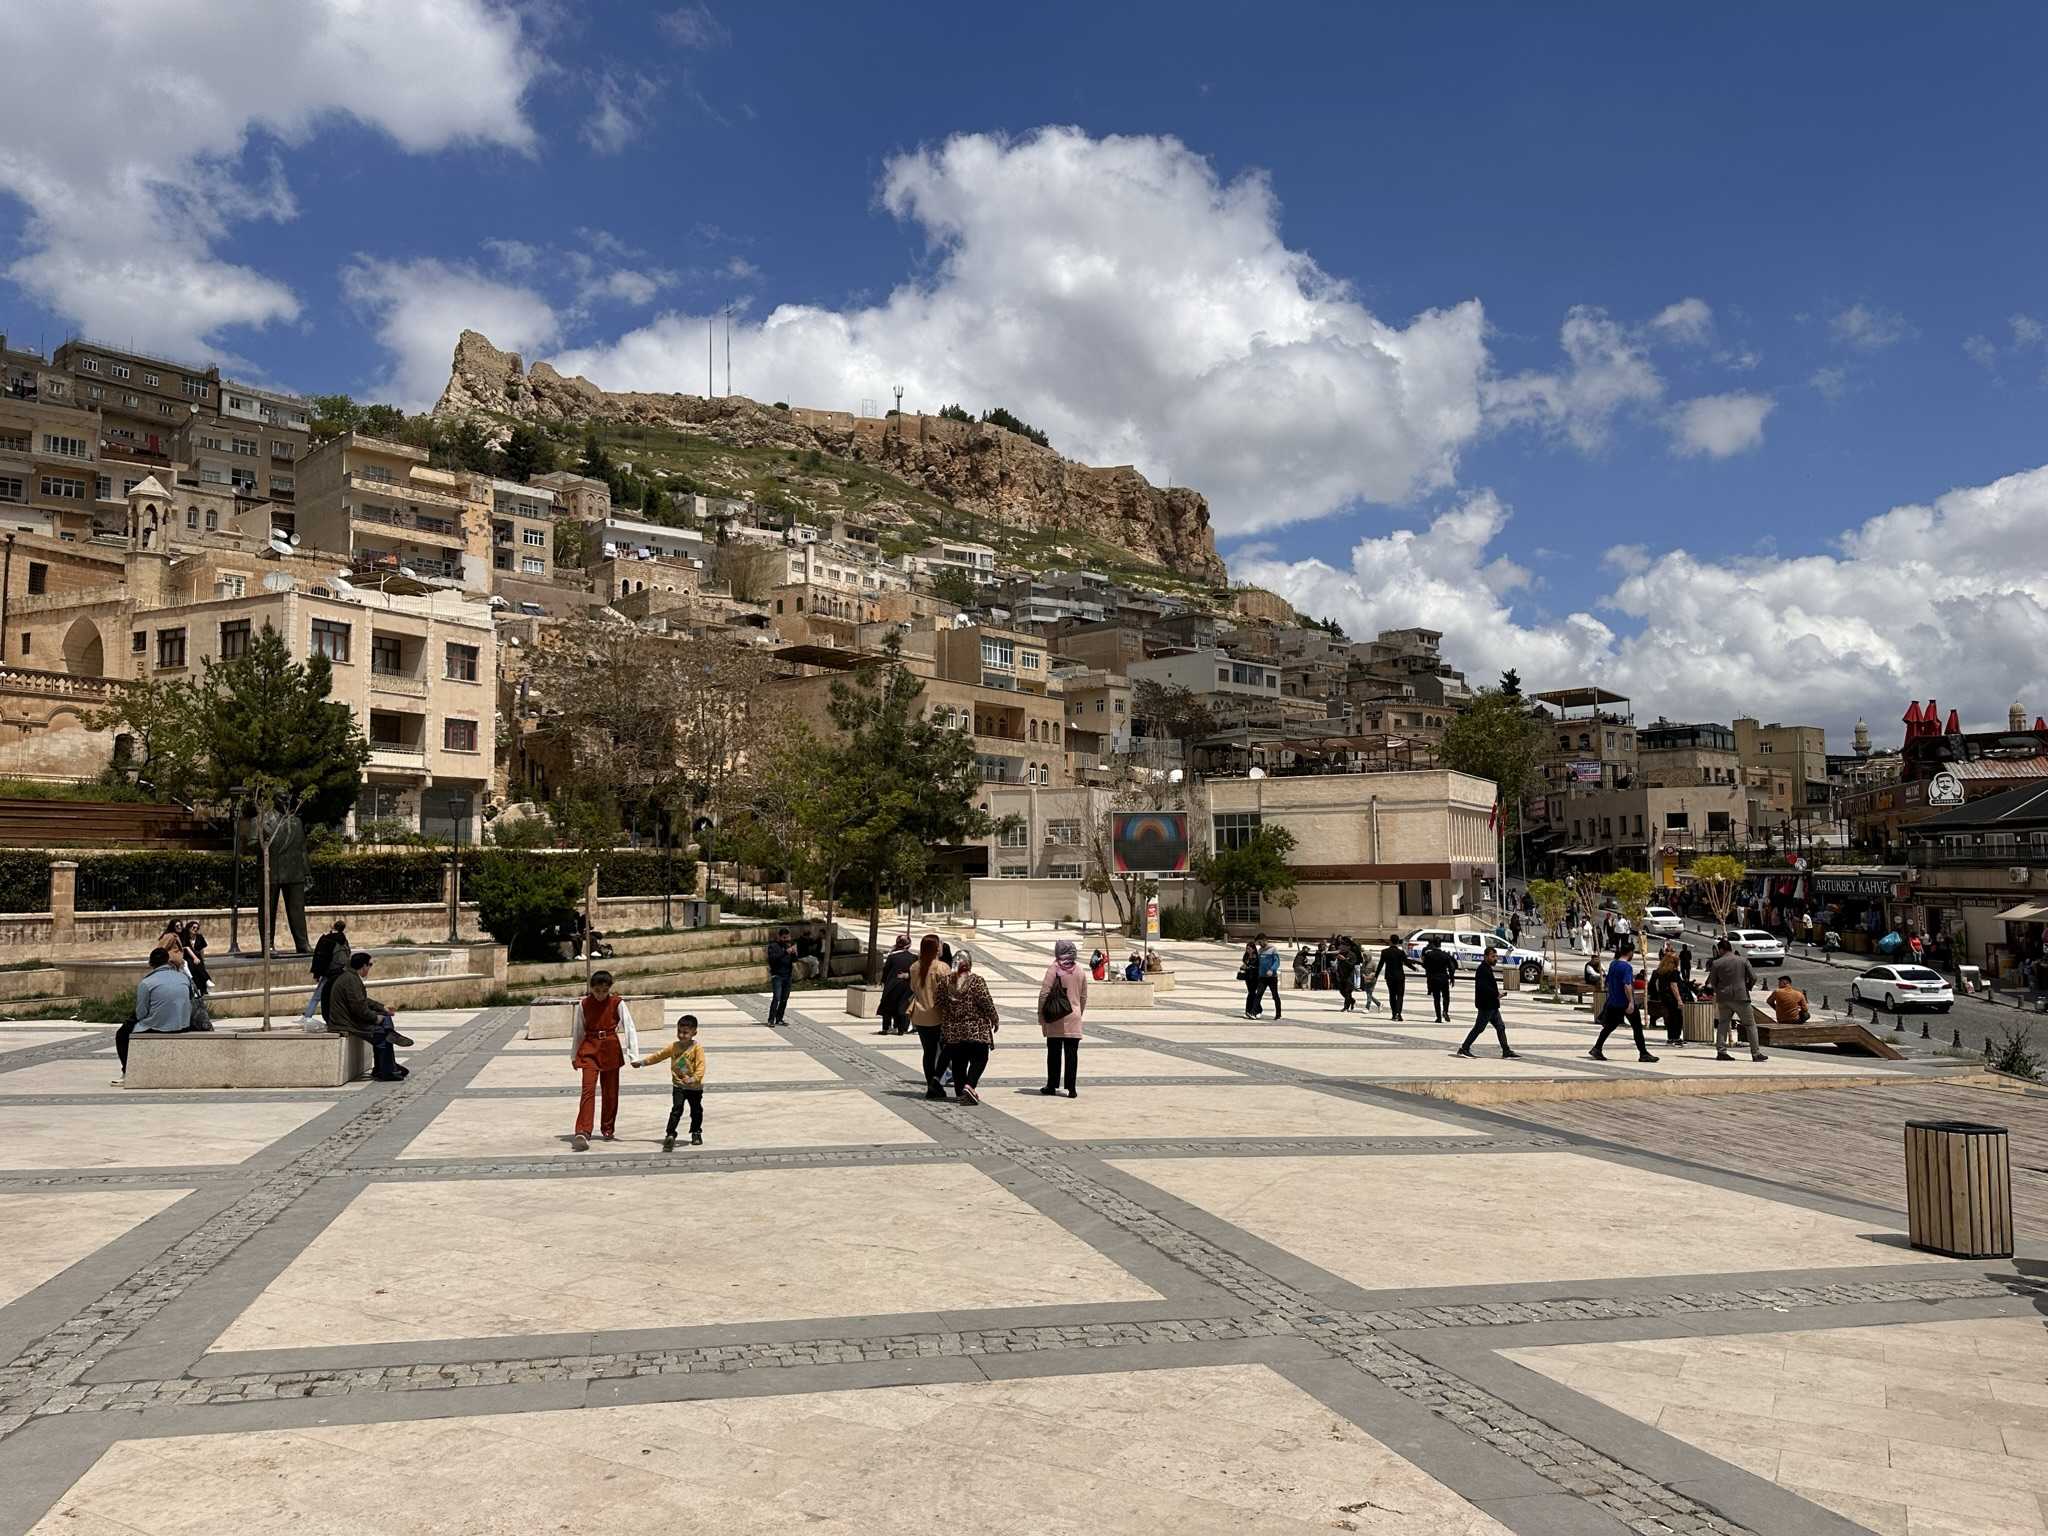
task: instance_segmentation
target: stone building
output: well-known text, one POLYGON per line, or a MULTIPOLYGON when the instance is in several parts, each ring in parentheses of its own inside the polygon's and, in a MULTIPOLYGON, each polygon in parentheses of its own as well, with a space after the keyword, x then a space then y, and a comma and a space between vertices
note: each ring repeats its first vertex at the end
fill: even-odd
POLYGON ((489 593, 492 583, 490 500, 476 477, 431 467, 425 450, 348 431, 322 443, 308 453, 299 466, 296 525, 304 546, 334 553, 365 584, 410 572, 421 584, 457 586, 468 592, 489 593))

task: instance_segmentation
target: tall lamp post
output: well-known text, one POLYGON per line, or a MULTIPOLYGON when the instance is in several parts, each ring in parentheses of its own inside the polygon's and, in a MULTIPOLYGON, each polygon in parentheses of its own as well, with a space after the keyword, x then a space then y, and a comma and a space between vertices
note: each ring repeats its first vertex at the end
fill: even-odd
POLYGON ((449 890, 449 924, 448 943, 453 945, 459 942, 460 873, 460 839, 464 816, 469 802, 467 793, 449 792, 448 808, 451 825, 451 844, 449 890))
POLYGON ((239 927, 241 883, 242 825, 247 786, 234 786, 229 792, 232 798, 230 815, 232 830, 231 903, 231 922, 229 940, 229 953, 237 957, 242 953, 239 943, 239 927))

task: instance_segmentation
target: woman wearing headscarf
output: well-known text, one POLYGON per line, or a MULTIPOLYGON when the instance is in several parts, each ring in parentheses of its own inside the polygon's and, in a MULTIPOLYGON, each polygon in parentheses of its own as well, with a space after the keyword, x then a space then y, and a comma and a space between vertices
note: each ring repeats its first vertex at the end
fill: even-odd
POLYGON ((921 942, 918 956, 910 971, 911 989, 907 1015, 922 1045, 922 1063, 928 1099, 943 1101, 946 1095, 940 1081, 942 1066, 942 1025, 939 1002, 946 975, 940 964, 941 940, 936 933, 928 933, 921 942))
POLYGON ((908 1033, 907 1011, 912 995, 910 975, 917 957, 909 951, 909 935, 905 933, 897 935, 892 953, 883 961, 880 974, 882 990, 879 1005, 880 1033, 886 1035, 908 1033))
POLYGON ((1059 1089, 1063 1075, 1066 1096, 1076 1098, 1078 1053, 1089 980, 1077 963, 1077 948, 1071 940, 1061 939, 1055 944, 1054 959, 1042 978, 1039 999, 1039 1015, 1046 1044, 1047 1080, 1041 1094, 1052 1097, 1059 1089))
POLYGON ((951 979, 941 985, 938 996, 943 1036, 958 1101, 968 1105, 980 1103, 976 1088, 987 1063, 1000 1017, 985 982, 972 971, 972 952, 964 947, 956 952, 951 979))

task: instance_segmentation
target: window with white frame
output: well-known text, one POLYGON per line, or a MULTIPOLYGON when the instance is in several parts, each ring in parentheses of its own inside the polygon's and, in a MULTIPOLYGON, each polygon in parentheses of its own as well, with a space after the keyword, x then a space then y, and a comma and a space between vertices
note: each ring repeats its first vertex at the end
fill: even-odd
POLYGON ((546 572, 546 563, 543 558, 532 556, 523 556, 521 562, 521 568, 522 574, 536 576, 544 576, 546 572))
POLYGON ((46 433, 43 439, 44 452, 53 455, 81 459, 88 457, 89 445, 87 439, 46 433))
POLYGON ((544 530, 532 529, 522 529, 522 543, 526 546, 539 548, 547 545, 547 535, 544 530))
POLYGON ((205 400, 209 394, 209 386, 205 380, 184 379, 181 384, 182 391, 187 397, 197 400, 205 400))
POLYGON ((160 387, 160 378, 157 373, 144 371, 143 381, 146 386, 153 388, 160 387))
POLYGON ((984 637, 980 640, 983 666, 1010 667, 1014 666, 1014 647, 1012 641, 1006 638, 984 637))
POLYGON ((112 363, 109 367, 110 376, 117 379, 126 380, 131 377, 131 370, 129 366, 121 363, 112 363))
POLYGON ((43 498, 82 501, 86 499, 87 488, 84 479, 46 475, 41 477, 40 487, 43 498))
POLYGON ((28 499, 25 481, 18 477, 0 477, 0 502, 23 503, 28 499))

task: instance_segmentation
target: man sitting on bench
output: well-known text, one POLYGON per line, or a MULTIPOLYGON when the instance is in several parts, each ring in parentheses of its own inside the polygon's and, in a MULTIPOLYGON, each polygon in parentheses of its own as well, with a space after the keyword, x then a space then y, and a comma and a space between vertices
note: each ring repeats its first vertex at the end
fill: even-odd
POLYGON ((396 1064, 394 1045, 411 1046, 414 1041, 396 1032, 391 1010, 368 996, 365 979, 374 959, 366 950, 353 953, 348 968, 330 981, 321 1010, 330 1030, 355 1035, 370 1042, 373 1058, 372 1079, 382 1081, 398 1081, 409 1075, 409 1069, 396 1064))
POLYGON ((1793 986, 1790 976, 1780 975, 1777 987, 1767 998, 1778 1025, 1787 1027, 1805 1024, 1812 1020, 1806 995, 1793 986))

